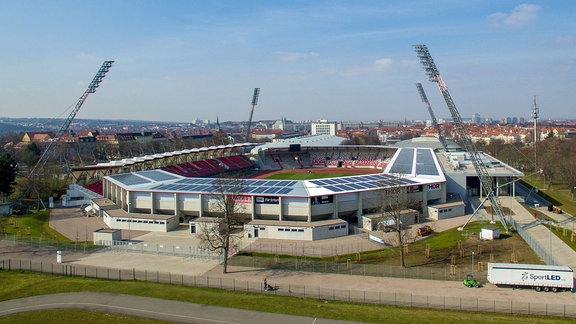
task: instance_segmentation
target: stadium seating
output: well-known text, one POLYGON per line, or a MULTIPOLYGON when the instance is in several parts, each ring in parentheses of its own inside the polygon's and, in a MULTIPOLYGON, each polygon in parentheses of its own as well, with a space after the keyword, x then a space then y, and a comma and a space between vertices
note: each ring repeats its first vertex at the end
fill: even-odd
POLYGON ((102 181, 99 181, 84 185, 84 188, 96 193, 96 194, 103 195, 103 185, 102 181))
POLYGON ((221 157, 214 159, 208 159, 177 164, 162 167, 161 169, 172 173, 187 177, 200 177, 209 176, 229 171, 238 171, 244 169, 253 167, 253 162, 248 157, 242 156, 230 156, 226 157, 221 157))
POLYGON ((316 152, 312 152, 311 154, 311 158, 310 167, 326 167, 326 156, 322 153, 316 152))

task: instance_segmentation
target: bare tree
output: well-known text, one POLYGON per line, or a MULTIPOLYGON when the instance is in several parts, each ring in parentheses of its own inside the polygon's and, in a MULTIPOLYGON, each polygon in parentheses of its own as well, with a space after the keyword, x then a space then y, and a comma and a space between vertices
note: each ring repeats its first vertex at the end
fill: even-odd
POLYGON ((213 193, 208 197, 209 201, 207 215, 215 218, 213 222, 208 222, 199 228, 199 232, 198 236, 201 242, 201 246, 207 248, 212 251, 220 251, 224 256, 223 273, 227 273, 229 254, 232 248, 241 237, 242 226, 245 214, 245 204, 243 204, 243 194, 245 191, 245 183, 244 179, 224 178, 214 179, 212 184, 213 188, 213 193))
POLYGON ((381 204, 379 209, 382 214, 382 230, 395 233, 395 239, 400 251, 400 263, 401 267, 406 267, 405 258, 404 245, 413 242, 415 238, 415 233, 406 225, 414 220, 411 219, 416 211, 410 208, 417 204, 409 198, 407 187, 403 186, 402 176, 389 180, 393 183, 388 182, 388 185, 383 184, 381 204))

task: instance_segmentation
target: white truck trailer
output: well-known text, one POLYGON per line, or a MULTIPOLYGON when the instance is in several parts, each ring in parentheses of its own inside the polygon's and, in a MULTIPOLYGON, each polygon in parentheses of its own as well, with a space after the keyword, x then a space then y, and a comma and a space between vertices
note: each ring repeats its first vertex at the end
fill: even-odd
POLYGON ((552 291, 554 292, 566 290, 572 290, 574 286, 573 270, 566 266, 542 265, 526 264, 504 263, 488 263, 487 282, 500 286, 523 287, 533 288, 537 291, 552 291))

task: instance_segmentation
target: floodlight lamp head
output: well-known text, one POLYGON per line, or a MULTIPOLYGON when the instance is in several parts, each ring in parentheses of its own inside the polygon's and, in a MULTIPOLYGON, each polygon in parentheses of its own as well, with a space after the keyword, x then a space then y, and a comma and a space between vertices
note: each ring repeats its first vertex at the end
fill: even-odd
POLYGON ((252 102, 252 106, 256 106, 257 105, 259 96, 260 88, 255 88, 254 91, 252 102))

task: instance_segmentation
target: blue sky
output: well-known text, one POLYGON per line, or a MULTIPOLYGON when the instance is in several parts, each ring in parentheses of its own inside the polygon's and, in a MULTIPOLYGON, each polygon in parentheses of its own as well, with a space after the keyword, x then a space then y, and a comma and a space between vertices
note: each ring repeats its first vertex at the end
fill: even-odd
POLYGON ((426 44, 463 118, 469 118, 474 113, 493 118, 515 116, 529 118, 534 94, 538 100, 541 118, 575 118, 576 60, 576 1, 437 0, 433 1, 161 1, 157 0, 87 1, 54 1, 2 0, 0 4, 0 117, 66 117, 105 59, 117 61, 98 90, 87 99, 77 118, 154 120, 188 122, 193 119, 248 120, 253 88, 261 87, 260 100, 253 119, 277 119, 284 116, 292 120, 328 119, 338 121, 426 119, 430 117, 413 84, 422 81, 437 117, 450 117, 449 112, 435 84, 428 81, 413 49, 413 44, 426 44))

